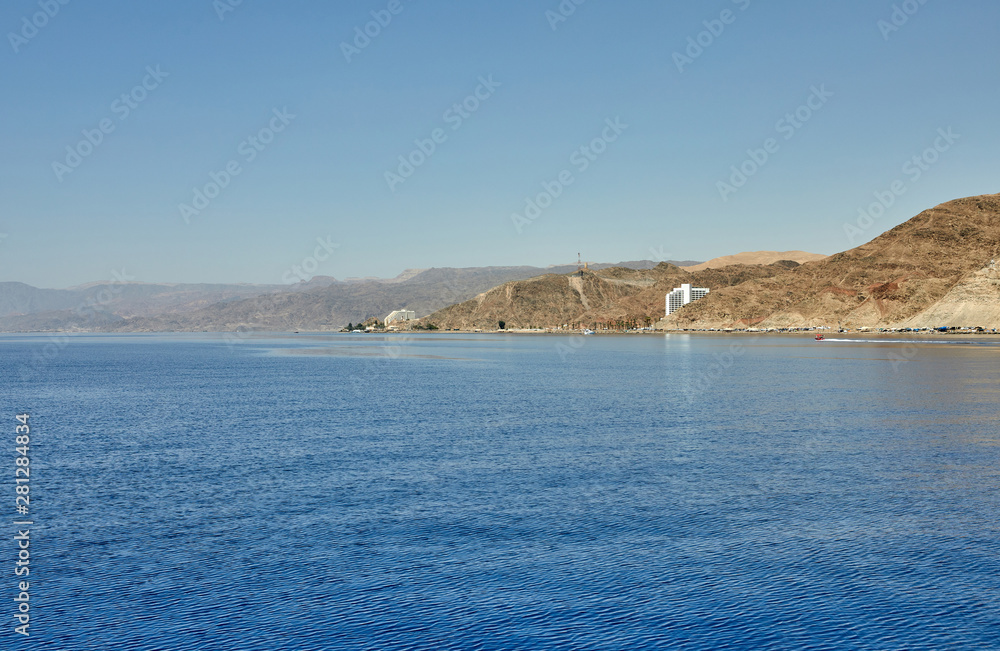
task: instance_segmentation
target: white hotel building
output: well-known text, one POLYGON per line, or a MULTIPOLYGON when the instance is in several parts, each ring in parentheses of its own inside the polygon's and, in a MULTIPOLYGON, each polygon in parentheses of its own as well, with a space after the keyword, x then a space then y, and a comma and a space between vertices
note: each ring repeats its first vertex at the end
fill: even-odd
POLYGON ((389 326, 393 321, 406 321, 415 319, 415 312, 410 310, 396 310, 390 313, 383 321, 385 326, 389 326))
POLYGON ((690 302, 700 299, 706 296, 711 291, 707 288, 694 287, 686 283, 675 289, 666 295, 666 315, 669 315, 690 302))

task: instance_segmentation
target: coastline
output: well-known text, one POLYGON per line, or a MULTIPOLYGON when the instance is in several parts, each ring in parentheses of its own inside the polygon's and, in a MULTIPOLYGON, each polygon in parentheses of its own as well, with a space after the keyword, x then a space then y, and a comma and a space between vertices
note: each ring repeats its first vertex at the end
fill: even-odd
POLYGON ((1000 329, 984 329, 980 331, 970 328, 958 328, 945 330, 927 329, 911 329, 843 330, 814 328, 804 329, 676 329, 597 330, 584 335, 582 330, 552 328, 548 329, 506 329, 502 330, 460 329, 417 330, 407 329, 344 332, 340 330, 201 330, 121 331, 112 332, 96 330, 0 331, 0 336, 28 335, 47 336, 95 336, 118 335, 128 336, 141 335, 216 335, 235 338, 266 335, 294 336, 329 335, 370 335, 397 336, 497 334, 527 336, 536 335, 588 336, 685 335, 726 336, 732 335, 807 336, 822 334, 828 338, 833 336, 860 337, 908 336, 913 337, 945 336, 987 337, 1000 335, 1000 329))

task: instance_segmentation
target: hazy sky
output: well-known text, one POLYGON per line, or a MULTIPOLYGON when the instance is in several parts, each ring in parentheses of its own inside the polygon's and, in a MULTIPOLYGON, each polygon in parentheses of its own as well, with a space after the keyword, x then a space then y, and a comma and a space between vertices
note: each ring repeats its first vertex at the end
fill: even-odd
POLYGON ((4 43, 0 59, 0 279, 53 288, 112 278, 114 269, 142 281, 280 283, 289 268, 306 262, 315 275, 392 277, 406 268, 564 263, 574 260, 703 259, 744 250, 799 249, 829 254, 868 240, 928 207, 962 196, 999 192, 1000 6, 995 0, 705 1, 575 0, 468 2, 430 0, 314 1, 218 0, 129 1, 7 0, 0 7, 4 43))

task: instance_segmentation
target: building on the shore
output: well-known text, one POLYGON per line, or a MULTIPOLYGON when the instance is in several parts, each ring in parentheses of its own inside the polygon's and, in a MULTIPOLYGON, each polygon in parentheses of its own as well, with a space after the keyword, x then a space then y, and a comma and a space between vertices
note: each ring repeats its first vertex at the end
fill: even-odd
POLYGON ((676 288, 666 295, 666 315, 669 315, 692 301, 698 300, 706 296, 711 291, 707 288, 692 287, 690 283, 686 283, 676 288))
POLYGON ((415 319, 415 312, 411 310, 404 310, 395 310, 385 317, 384 324, 386 326, 395 321, 406 321, 415 319))

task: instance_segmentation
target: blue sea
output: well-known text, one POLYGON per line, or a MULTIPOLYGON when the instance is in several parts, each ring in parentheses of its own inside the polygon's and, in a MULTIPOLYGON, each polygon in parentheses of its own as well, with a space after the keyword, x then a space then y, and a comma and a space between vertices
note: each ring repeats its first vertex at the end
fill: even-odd
POLYGON ((0 647, 7 649, 428 649, 1000 649, 1000 344, 991 339, 877 338, 819 342, 803 336, 640 335, 614 336, 193 334, 185 335, 0 335, 4 476, 0 647), (16 520, 30 518, 30 638, 17 633, 16 520), (30 413, 30 515, 14 510, 15 414, 30 413))

